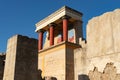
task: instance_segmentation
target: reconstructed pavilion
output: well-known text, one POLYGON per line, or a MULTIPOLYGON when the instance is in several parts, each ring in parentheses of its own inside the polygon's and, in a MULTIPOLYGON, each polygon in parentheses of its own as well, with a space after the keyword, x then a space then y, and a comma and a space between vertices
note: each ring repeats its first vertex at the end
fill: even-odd
POLYGON ((74 80, 74 49, 78 48, 80 47, 79 40, 79 39, 83 37, 82 34, 82 13, 70 8, 66 6, 64 6, 52 14, 47 17, 36 24, 36 33, 37 31, 39 35, 38 42, 38 70, 39 68, 42 72, 42 77, 44 77, 49 76, 54 77, 59 80, 74 80))

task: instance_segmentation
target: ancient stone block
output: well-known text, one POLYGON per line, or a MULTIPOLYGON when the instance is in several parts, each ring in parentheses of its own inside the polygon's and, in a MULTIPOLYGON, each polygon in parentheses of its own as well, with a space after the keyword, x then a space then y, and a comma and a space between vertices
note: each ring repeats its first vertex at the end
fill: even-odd
POLYGON ((104 71, 103 72, 99 72, 97 68, 95 67, 93 71, 90 71, 88 75, 89 75, 90 80, 120 80, 120 72, 118 75, 117 70, 113 63, 107 63, 105 69, 104 67, 104 71))
POLYGON ((3 80, 38 80, 38 72, 37 67, 38 59, 37 50, 38 52, 37 44, 37 40, 32 38, 27 38, 29 37, 18 35, 16 35, 12 37, 8 40, 8 42, 6 56, 6 61, 5 65, 4 76, 3 80))

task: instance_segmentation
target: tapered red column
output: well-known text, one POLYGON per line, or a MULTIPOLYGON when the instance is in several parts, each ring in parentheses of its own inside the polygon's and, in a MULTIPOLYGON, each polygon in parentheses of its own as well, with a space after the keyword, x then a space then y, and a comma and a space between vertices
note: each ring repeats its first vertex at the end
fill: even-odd
POLYGON ((49 24, 49 28, 50 36, 50 46, 54 45, 54 26, 51 22, 51 24, 49 24))
POLYGON ((38 36, 38 50, 41 50, 43 47, 43 30, 40 30, 38 36))
POLYGON ((63 41, 68 41, 68 18, 69 17, 65 16, 63 18, 62 16, 63 22, 63 41))

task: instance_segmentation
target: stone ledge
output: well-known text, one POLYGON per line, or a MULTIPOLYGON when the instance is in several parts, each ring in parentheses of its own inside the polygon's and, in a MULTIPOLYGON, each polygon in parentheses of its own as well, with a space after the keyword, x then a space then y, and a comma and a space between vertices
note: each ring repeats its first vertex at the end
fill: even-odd
POLYGON ((75 48, 79 48, 82 47, 78 44, 73 43, 66 41, 64 41, 60 43, 49 47, 38 51, 38 54, 45 51, 52 49, 56 47, 58 47, 65 44, 66 45, 75 49, 75 48))

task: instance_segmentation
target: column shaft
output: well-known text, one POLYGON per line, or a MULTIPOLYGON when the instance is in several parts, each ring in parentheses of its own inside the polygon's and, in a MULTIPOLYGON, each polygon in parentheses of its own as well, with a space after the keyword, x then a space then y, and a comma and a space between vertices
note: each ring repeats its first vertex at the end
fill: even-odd
POLYGON ((38 35, 38 50, 41 50, 43 47, 43 32, 41 30, 38 35))
POLYGON ((50 27, 50 32, 49 30, 50 34, 50 46, 54 45, 54 26, 52 25, 48 26, 50 27))
POLYGON ((65 17, 63 20, 63 41, 68 41, 68 21, 65 17))

